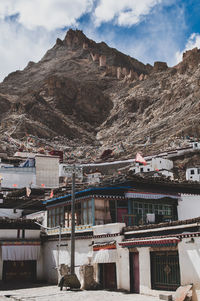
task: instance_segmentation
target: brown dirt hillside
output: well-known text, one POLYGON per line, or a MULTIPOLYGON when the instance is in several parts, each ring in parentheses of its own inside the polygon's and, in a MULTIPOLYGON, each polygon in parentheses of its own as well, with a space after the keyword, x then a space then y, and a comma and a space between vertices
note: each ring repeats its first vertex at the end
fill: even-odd
POLYGON ((79 30, 69 30, 64 40, 57 39, 56 44, 44 56, 38 63, 30 62, 24 70, 14 72, 8 75, 0 85, 0 128, 1 150, 12 152, 20 148, 31 150, 36 150, 41 147, 48 150, 53 148, 66 150, 68 159, 96 160, 106 148, 113 149, 115 158, 122 158, 133 157, 136 151, 139 150, 146 154, 158 152, 163 150, 186 145, 185 136, 200 137, 200 50, 194 49, 185 53, 182 62, 172 68, 168 68, 166 63, 156 62, 153 66, 144 64, 108 46, 103 42, 97 43, 89 39, 79 30))

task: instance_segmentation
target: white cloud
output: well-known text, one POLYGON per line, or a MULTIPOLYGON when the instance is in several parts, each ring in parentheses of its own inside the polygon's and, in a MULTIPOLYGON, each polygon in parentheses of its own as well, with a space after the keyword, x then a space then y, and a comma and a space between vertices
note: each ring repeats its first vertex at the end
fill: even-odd
POLYGON ((76 25, 77 19, 81 17, 82 15, 91 11, 93 6, 93 0, 36 0, 0 0, 0 18, 3 19, 9 16, 18 14, 18 22, 28 29, 33 29, 40 26, 48 30, 52 30, 63 27, 68 26, 76 25))
POLYGON ((42 58, 46 51, 55 44, 55 41, 58 36, 63 37, 64 33, 60 31, 54 31, 50 32, 44 29, 40 28, 36 30, 32 31, 25 28, 18 23, 9 21, 8 22, 0 21, 0 59, 0 82, 8 73, 24 68, 30 60, 37 61, 42 58))
POLYGON ((93 6, 93 0, 0 0, 0 55, 1 59, 0 64, 0 82, 9 73, 25 67, 30 60, 38 61, 50 47, 54 44, 57 37, 63 38, 64 34, 60 28, 78 25, 77 20, 84 14, 90 12, 93 6))
POLYGON ((196 33, 192 33, 189 38, 187 42, 184 50, 182 51, 177 51, 176 54, 176 60, 178 64, 182 59, 183 53, 188 50, 190 50, 197 47, 198 48, 200 48, 200 34, 196 33))
POLYGON ((94 22, 98 27, 101 23, 108 22, 114 20, 115 23, 121 26, 131 26, 140 22, 142 16, 149 14, 152 8, 163 1, 164 0, 139 0, 141 1, 135 0, 100 0, 93 14, 94 22))

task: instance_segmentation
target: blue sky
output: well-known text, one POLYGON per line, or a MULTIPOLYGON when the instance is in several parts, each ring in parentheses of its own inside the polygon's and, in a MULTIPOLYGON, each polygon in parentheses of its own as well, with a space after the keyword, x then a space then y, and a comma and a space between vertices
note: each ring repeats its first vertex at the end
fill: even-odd
POLYGON ((200 24, 199 20, 200 12, 200 1, 196 0, 0 0, 0 81, 9 73, 18 69, 23 69, 29 61, 33 61, 37 62, 49 48, 53 46, 57 37, 64 38, 68 28, 74 28, 82 29, 87 36, 98 42, 105 41, 108 45, 134 57, 143 62, 152 64, 158 60, 167 62, 169 66, 177 64, 182 59, 182 54, 185 50, 200 46, 200 24))

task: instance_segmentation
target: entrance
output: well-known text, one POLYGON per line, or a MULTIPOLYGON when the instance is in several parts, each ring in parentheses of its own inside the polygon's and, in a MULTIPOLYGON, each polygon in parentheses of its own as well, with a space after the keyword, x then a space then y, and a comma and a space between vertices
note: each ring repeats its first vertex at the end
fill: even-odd
POLYGON ((130 292, 135 293, 139 293, 140 289, 139 272, 139 253, 137 252, 130 252, 129 254, 130 264, 130 292))
POLYGON ((103 289, 116 290, 117 287, 116 282, 116 264, 114 263, 106 263, 104 264, 99 264, 99 276, 100 284, 101 284, 103 289))
POLYGON ((34 282, 36 279, 36 261, 32 260, 34 261, 3 261, 3 281, 17 281, 34 282))
POLYGON ((122 222, 120 223, 125 222, 126 222, 125 217, 128 213, 128 209, 126 208, 118 208, 117 211, 117 222, 122 222))
POLYGON ((173 290, 175 291, 180 285, 180 274, 179 261, 178 252, 176 251, 162 251, 158 252, 151 252, 151 273, 152 289, 165 290, 173 290))

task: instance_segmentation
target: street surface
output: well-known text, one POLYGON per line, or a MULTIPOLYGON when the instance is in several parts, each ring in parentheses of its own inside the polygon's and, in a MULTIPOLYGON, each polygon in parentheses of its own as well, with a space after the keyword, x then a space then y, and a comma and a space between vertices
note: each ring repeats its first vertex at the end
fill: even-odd
POLYGON ((159 299, 155 297, 141 295, 133 294, 128 294, 120 292, 98 291, 66 291, 64 288, 61 292, 57 286, 40 286, 42 287, 26 288, 14 290, 0 290, 0 301, 27 301, 62 301, 66 300, 75 301, 130 301, 158 301, 159 299))

